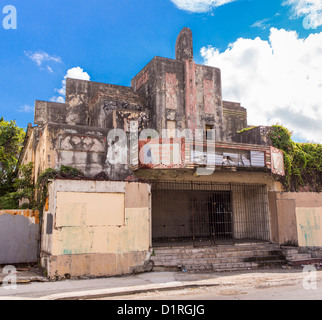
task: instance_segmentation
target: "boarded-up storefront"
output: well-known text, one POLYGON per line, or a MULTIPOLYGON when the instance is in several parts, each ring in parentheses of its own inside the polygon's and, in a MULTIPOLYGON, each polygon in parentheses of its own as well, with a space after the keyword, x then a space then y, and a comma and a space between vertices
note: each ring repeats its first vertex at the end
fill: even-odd
POLYGON ((70 275, 71 276, 109 276, 126 274, 131 272, 133 268, 143 266, 149 258, 149 251, 151 247, 150 188, 149 184, 105 181, 86 181, 56 180, 50 185, 49 196, 49 205, 44 214, 42 235, 41 258, 42 264, 47 270, 49 277, 70 275))

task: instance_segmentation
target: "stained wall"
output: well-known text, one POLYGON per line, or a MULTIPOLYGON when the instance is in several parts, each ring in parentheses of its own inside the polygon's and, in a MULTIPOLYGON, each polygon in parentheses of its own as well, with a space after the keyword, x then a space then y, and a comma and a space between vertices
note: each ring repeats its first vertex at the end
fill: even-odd
POLYGON ((42 256, 42 264, 50 277, 57 276, 63 277, 66 273, 72 276, 109 276, 130 273, 133 268, 142 266, 148 261, 151 244, 150 189, 148 184, 136 183, 101 181, 83 181, 57 180, 50 185, 48 207, 44 214, 43 223, 41 252, 42 256))

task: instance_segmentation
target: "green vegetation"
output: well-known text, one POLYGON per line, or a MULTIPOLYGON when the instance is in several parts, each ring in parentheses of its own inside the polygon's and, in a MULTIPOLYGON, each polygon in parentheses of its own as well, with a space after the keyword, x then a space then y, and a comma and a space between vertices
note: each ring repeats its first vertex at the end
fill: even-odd
POLYGON ((48 168, 38 177, 36 185, 33 181, 33 163, 29 163, 26 165, 20 167, 20 178, 16 178, 13 184, 13 191, 4 195, 5 196, 0 197, 0 209, 32 209, 42 211, 48 194, 48 187, 50 180, 57 179, 69 179, 84 178, 83 173, 77 169, 71 167, 63 166, 56 170, 51 168, 48 168), (19 200, 21 200, 24 199, 24 204, 19 206, 19 200))
POLYGON ((23 143, 25 135, 25 131, 21 128, 16 125, 15 121, 6 121, 2 118, 0 118, 0 197, 1 197, 11 192, 15 189, 13 185, 15 176, 15 172, 17 167, 18 159, 23 143))
POLYGON ((246 132, 253 129, 259 127, 257 126, 250 126, 252 127, 245 128, 237 132, 237 133, 241 133, 246 132))
MULTIPOLYGON (((16 192, 20 181, 15 178, 19 155, 22 147, 25 135, 25 131, 21 128, 16 125, 15 121, 5 121, 2 116, 0 119, 0 209, 7 209, 16 208, 18 204, 21 195, 16 192)), ((23 170, 27 170, 27 168, 23 168, 23 170)))
POLYGON ((33 163, 17 167, 20 152, 22 148, 25 135, 24 129, 18 127, 14 121, 6 121, 0 117, 0 209, 39 209, 41 212, 46 200, 48 191, 48 184, 51 179, 64 178, 72 179, 74 178, 83 177, 83 173, 72 167, 62 166, 57 170, 49 168, 39 176, 37 182, 34 184, 33 175, 33 163), (19 177, 17 175, 19 168, 19 177))
POLYGON ((301 188, 305 188, 309 191, 314 192, 322 192, 322 144, 306 143, 296 143, 291 139, 292 133, 287 129, 280 125, 273 125, 269 135, 273 147, 280 149, 284 152, 284 159, 286 176, 282 180, 285 190, 295 192, 300 191, 301 188))
POLYGON ((34 185, 32 177, 33 169, 33 163, 28 163, 28 164, 20 167, 20 177, 15 179, 12 185, 13 190, 10 192, 3 195, 0 199, 0 209, 31 209, 35 206, 34 189, 34 185), (24 203, 19 207, 19 201, 24 199, 24 203))
POLYGON ((39 176, 37 180, 36 187, 35 187, 37 195, 37 206, 34 208, 41 212, 45 204, 48 193, 48 187, 50 180, 57 179, 69 179, 84 178, 84 174, 78 169, 61 165, 60 169, 54 170, 56 169, 49 168, 41 174, 39 176))

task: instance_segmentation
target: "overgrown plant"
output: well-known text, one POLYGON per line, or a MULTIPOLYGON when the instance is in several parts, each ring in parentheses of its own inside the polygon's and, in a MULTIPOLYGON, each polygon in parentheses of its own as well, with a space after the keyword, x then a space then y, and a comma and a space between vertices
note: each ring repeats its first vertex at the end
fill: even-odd
POLYGON ((42 212, 44 206, 48 195, 48 186, 51 180, 62 178, 67 179, 84 178, 84 174, 79 170, 75 168, 61 165, 60 169, 55 169, 49 168, 39 175, 35 188, 36 188, 37 200, 37 204, 35 208, 41 212, 42 212))
POLYGON ((20 166, 20 175, 18 179, 17 177, 12 184, 13 188, 12 192, 7 193, 0 198, 0 209, 32 209, 35 205, 34 191, 33 174, 33 163, 31 162, 26 165, 20 166), (20 201, 24 202, 20 205, 20 201))
POLYGON ((62 166, 58 169, 49 168, 39 175, 39 176, 35 185, 33 181, 33 163, 29 163, 19 168, 20 176, 13 182, 13 191, 4 195, 5 196, 0 197, 0 209, 32 209, 42 211, 48 195, 48 187, 50 180, 57 179, 69 179, 84 178, 83 173, 78 169, 66 166, 62 166), (22 202, 22 204, 18 204, 22 202))
POLYGON ((284 152, 285 176, 282 180, 285 190, 295 192, 299 191, 304 187, 307 191, 318 192, 322 191, 322 144, 306 143, 297 143, 292 140, 292 133, 286 128, 280 125, 273 125, 269 135, 272 146, 281 150, 284 152))
POLYGON ((0 119, 0 197, 3 197, 15 191, 14 183, 15 177, 15 172, 17 167, 19 155, 22 147, 25 135, 24 129, 20 128, 16 125, 15 121, 5 121, 2 116, 0 119))

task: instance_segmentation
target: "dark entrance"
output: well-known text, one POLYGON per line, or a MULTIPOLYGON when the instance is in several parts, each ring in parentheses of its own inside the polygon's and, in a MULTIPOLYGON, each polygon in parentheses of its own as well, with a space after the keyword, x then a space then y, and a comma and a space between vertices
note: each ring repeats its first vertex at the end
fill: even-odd
POLYGON ((176 246, 187 245, 202 246, 231 243, 238 241, 261 240, 269 240, 268 214, 265 199, 266 186, 254 186, 240 185, 190 182, 158 182, 152 184, 152 228, 153 246, 176 246))
POLYGON ((217 240, 231 240, 233 236, 231 202, 231 196, 230 191, 199 191, 201 192, 193 191, 187 191, 189 195, 191 217, 192 237, 194 244, 198 244, 202 245, 208 242, 214 243, 217 240))

